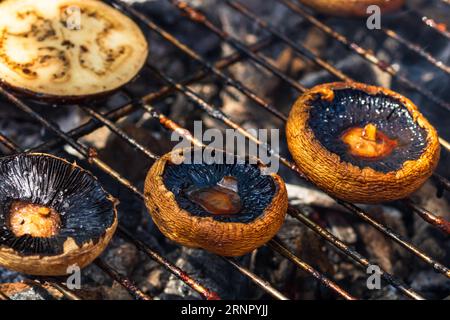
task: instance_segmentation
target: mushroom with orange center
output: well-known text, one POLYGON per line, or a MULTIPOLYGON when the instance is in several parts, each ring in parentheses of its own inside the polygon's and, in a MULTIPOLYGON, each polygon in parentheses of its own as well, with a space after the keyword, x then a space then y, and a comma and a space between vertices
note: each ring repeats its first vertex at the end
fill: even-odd
POLYGON ((277 174, 267 172, 262 164, 244 161, 228 164, 224 162, 208 164, 204 163, 186 163, 187 155, 195 149, 176 149, 165 155, 155 162, 149 171, 145 183, 146 205, 155 223, 163 234, 170 239, 185 246, 203 249, 224 256, 241 256, 263 245, 275 235, 283 223, 287 208, 287 194, 284 182, 277 174))
POLYGON ((71 266, 84 267, 93 261, 105 248, 114 234, 117 224, 116 200, 103 190, 99 182, 88 172, 76 165, 54 156, 43 154, 21 154, 0 158, 0 266, 20 272, 33 275, 49 275, 58 276, 68 274, 71 266))
POLYGON ((299 97, 293 106, 288 119, 286 131, 289 150, 298 166, 312 182, 333 196, 352 202, 373 203, 401 199, 418 189, 432 173, 439 160, 440 148, 437 132, 410 100, 395 92, 384 88, 357 83, 336 82, 317 86, 309 90, 299 97))
POLYGON ((367 10, 369 6, 377 6, 380 10, 381 13, 387 13, 395 11, 401 8, 404 4, 406 0, 298 0, 302 3, 321 13, 328 15, 342 17, 365 17, 372 13, 367 10))

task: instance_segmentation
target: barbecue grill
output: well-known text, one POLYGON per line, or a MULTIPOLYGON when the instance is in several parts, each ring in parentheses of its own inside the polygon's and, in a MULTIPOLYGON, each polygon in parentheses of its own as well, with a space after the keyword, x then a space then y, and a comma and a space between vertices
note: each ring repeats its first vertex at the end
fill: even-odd
MULTIPOLYGON (((276 120, 287 121, 286 115, 248 86, 228 75, 227 68, 238 63, 252 63, 280 79, 300 94, 307 89, 295 79, 275 66, 260 52, 268 47, 281 44, 288 46, 299 56, 325 70, 337 80, 347 81, 353 79, 333 65, 318 56, 301 43, 294 41, 281 29, 250 11, 243 2, 236 0, 225 0, 227 6, 243 19, 248 19, 269 35, 250 45, 226 32, 204 13, 184 1, 168 0, 174 10, 180 11, 191 23, 199 25, 233 48, 234 52, 213 62, 209 61, 165 28, 144 13, 127 3, 117 0, 108 0, 107 2, 132 18, 148 32, 155 34, 163 41, 177 49, 181 59, 189 59, 198 66, 198 71, 180 80, 175 79, 150 62, 146 64, 144 71, 159 80, 159 89, 146 94, 138 94, 128 86, 115 94, 123 97, 123 102, 106 112, 101 112, 94 102, 76 106, 90 117, 89 121, 67 132, 63 131, 32 103, 0 87, 0 93, 9 105, 33 119, 54 136, 26 151, 8 136, 0 134, 0 142, 9 153, 28 151, 51 152, 69 146, 90 163, 92 167, 102 171, 134 194, 137 201, 143 201, 144 195, 140 189, 102 160, 95 149, 79 140, 100 128, 105 127, 140 153, 151 159, 156 159, 161 155, 155 153, 151 146, 144 146, 118 126, 119 121, 138 112, 144 112, 147 117, 158 120, 162 128, 177 132, 198 146, 202 144, 188 131, 183 129, 176 119, 169 118, 154 104, 176 93, 180 94, 210 117, 235 130, 257 145, 265 144, 249 133, 216 105, 207 101, 189 87, 209 77, 213 77, 224 86, 234 88, 276 120)), ((369 50, 351 41, 294 0, 271 0, 273 4, 285 6, 292 15, 296 15, 347 48, 349 54, 357 54, 368 63, 373 64, 382 72, 389 74, 406 88, 430 100, 435 108, 450 110, 450 104, 433 92, 412 80, 393 65, 377 57, 369 50)), ((385 236, 388 240, 398 244, 432 269, 450 279, 450 268, 434 259, 432 252, 424 252, 387 226, 381 223, 357 205, 336 199, 337 203, 356 217, 385 236)), ((205 299, 220 299, 219 295, 202 283, 202 279, 192 277, 152 247, 134 235, 123 225, 119 225, 116 235, 131 243, 140 251, 169 271, 205 299)), ((314 261, 305 261, 298 256, 279 238, 275 237, 266 246, 314 278, 338 297, 349 300, 358 299, 335 281, 314 267, 314 261)), ((306 213, 291 205, 287 213, 310 229, 354 263, 354 268, 365 268, 374 263, 320 225, 306 213)), ((384 35, 397 41, 413 54, 420 56, 442 73, 450 74, 450 67, 416 44, 390 29, 381 29, 384 35)), ((120 284, 136 299, 153 299, 129 278, 120 273, 99 257, 94 263, 109 276, 120 284)), ((290 299, 281 292, 272 284, 242 265, 235 259, 223 258, 240 273, 275 299, 290 299)), ((416 204, 410 198, 402 201, 406 208, 445 234, 450 234, 450 223, 436 214, 416 204)), ((384 282, 394 287, 408 299, 424 299, 422 293, 414 290, 393 274, 383 270, 381 276, 384 282)), ((34 283, 40 285, 49 284, 59 291, 68 299, 79 299, 76 291, 71 291, 56 278, 34 278, 34 283)), ((450 34, 431 18, 417 14, 417 27, 433 29, 436 36, 448 40, 450 34)), ((300 177, 306 179, 295 164, 286 157, 277 153, 266 146, 283 165, 300 177)), ((435 173, 432 179, 441 191, 450 189, 450 181, 435 173)), ((450 151, 450 143, 440 137, 443 154, 450 151)), ((0 300, 10 298, 0 291, 0 300)))

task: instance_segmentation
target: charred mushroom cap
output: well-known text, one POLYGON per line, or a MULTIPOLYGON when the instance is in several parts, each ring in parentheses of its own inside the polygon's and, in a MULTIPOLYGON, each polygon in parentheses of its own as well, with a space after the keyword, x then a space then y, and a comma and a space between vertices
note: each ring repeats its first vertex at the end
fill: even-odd
POLYGON ((33 98, 55 102, 73 102, 104 95, 119 88, 134 78, 145 63, 148 52, 148 46, 145 37, 137 25, 129 18, 102 1, 90 0, 8 0, 0 2, 0 74, 1 84, 33 98))
POLYGON ((147 176, 145 186, 146 205, 154 221, 162 233, 170 239, 185 246, 199 248, 224 256, 241 256, 259 247, 271 239, 277 232, 283 223, 287 208, 287 194, 284 182, 278 175, 271 173, 266 175, 262 173, 262 165, 246 163, 224 164, 189 164, 183 163, 187 153, 193 149, 179 149, 167 154, 154 163, 147 176))
POLYGON ((319 12, 327 15, 343 17, 364 17, 368 15, 367 8, 372 5, 376 5, 380 8, 382 13, 386 13, 394 11, 402 7, 405 1, 406 0, 298 0, 302 3, 310 7, 319 12))
POLYGON ((404 197, 418 189, 432 173, 439 161, 440 147, 436 131, 410 100, 395 92, 384 88, 357 83, 338 83, 321 84, 307 91, 294 104, 288 119, 286 130, 289 149, 296 163, 312 182, 333 196, 352 202, 373 203, 396 200, 404 197))
POLYGON ((34 275, 66 275, 69 266, 75 265, 81 268, 92 262, 104 249, 114 234, 117 224, 116 201, 103 190, 99 182, 88 172, 76 165, 50 155, 40 154, 21 154, 0 159, 0 265, 16 271, 34 275))

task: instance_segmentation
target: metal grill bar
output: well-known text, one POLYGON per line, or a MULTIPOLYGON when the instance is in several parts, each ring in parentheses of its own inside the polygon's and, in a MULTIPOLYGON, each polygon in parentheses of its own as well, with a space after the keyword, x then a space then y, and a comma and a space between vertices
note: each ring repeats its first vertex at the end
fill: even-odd
POLYGON ((232 259, 223 257, 223 259, 248 277, 252 279, 254 283, 258 285, 261 288, 268 293, 273 297, 279 300, 288 300, 290 299, 283 294, 276 290, 274 290, 270 283, 256 275, 247 269, 241 266, 232 259))
POLYGON ((400 35, 392 29, 382 29, 382 32, 391 38, 396 40, 410 50, 416 53, 424 58, 433 65, 446 73, 450 73, 450 66, 446 65, 444 62, 439 60, 418 45, 411 42, 400 35))
POLYGON ((56 281, 50 281, 52 282, 47 281, 46 283, 47 283, 52 286, 66 297, 67 299, 72 300, 83 300, 80 297, 71 291, 63 285, 62 285, 56 281))
MULTIPOLYGON (((179 8, 184 12, 188 12, 188 16, 195 22, 200 22, 213 32, 221 37, 225 41, 229 42, 227 38, 222 37, 217 29, 208 18, 191 7, 190 7, 185 3, 181 1, 171 0, 172 3, 179 8)), ((302 176, 304 175, 298 170, 294 167, 288 164, 284 159, 280 158, 282 163, 287 164, 291 169, 295 170, 302 176)), ((245 6, 237 4, 237 9, 245 11, 245 6)), ((189 89, 179 89, 185 94, 190 95, 189 89)), ((433 224, 437 219, 426 219, 425 221, 433 224)), ((164 80, 168 81, 174 85, 173 81, 165 75, 164 80)), ((246 52, 247 51, 246 46, 238 48, 238 50, 246 52)), ((207 112, 214 117, 213 112, 206 110, 209 108, 205 108, 206 113, 207 112)), ((220 117, 215 117, 218 119, 223 121, 223 117, 221 114, 220 117)), ((233 123, 231 126, 236 129, 239 130, 233 123)), ((166 39, 172 43, 173 39, 166 39)), ((159 77, 161 77, 160 72, 157 71, 159 77)), ((292 81, 296 81, 293 79, 288 77, 292 81)), ((248 137, 248 134, 242 133, 248 137)), ((268 26, 261 25, 265 28, 268 26)), ((199 104, 204 105, 204 103, 202 102, 199 104)), ((229 3, 231 2, 227 0, 227 3, 231 4, 229 3)), ((184 49, 187 46, 183 45, 184 49)), ((435 226, 440 227, 440 224, 435 226)), ((236 6, 230 5, 235 8, 236 6)), ((249 139, 254 140, 250 137, 249 139)), ((196 102, 196 99, 193 100, 196 102)))
POLYGON ((281 241, 281 240, 276 237, 268 242, 267 246, 271 248, 283 256, 288 259, 300 268, 306 271, 311 274, 323 284, 327 287, 338 293, 346 299, 349 300, 356 300, 356 298, 344 291, 342 289, 319 272, 310 265, 301 260, 290 251, 287 248, 281 241))
MULTIPOLYGON (((310 219, 308 216, 299 210, 291 206, 290 206, 288 210, 288 214, 295 218, 320 235, 328 242, 338 249, 342 251, 346 255, 352 258, 356 262, 360 265, 366 268, 371 265, 373 265, 376 263, 372 263, 366 258, 356 251, 349 247, 343 242, 341 241, 329 231, 321 227, 310 219)), ((403 293, 409 297, 415 299, 420 300, 424 299, 423 297, 410 288, 405 285, 399 280, 389 273, 381 269, 383 279, 398 289, 403 293)))
POLYGON ((123 287, 137 300, 152 300, 152 297, 146 294, 139 289, 134 282, 133 282, 128 278, 122 275, 115 270, 107 264, 101 259, 97 258, 94 263, 103 271, 116 281, 123 287))
POLYGON ((302 16, 312 24, 319 29, 336 40, 344 45, 349 49, 362 57, 369 62, 377 66, 381 70, 389 74, 397 79, 406 86, 418 92, 440 106, 450 111, 450 104, 435 96, 432 92, 425 88, 416 84, 401 74, 391 65, 385 61, 381 60, 367 50, 355 43, 349 40, 341 34, 337 32, 308 13, 300 7, 300 5, 295 4, 289 0, 274 0, 284 5, 296 13, 302 16))
POLYGON ((43 290, 48 291, 44 286, 44 284, 51 287, 61 293, 66 299, 71 300, 82 300, 82 299, 73 293, 71 292, 66 288, 55 281, 51 281, 41 278, 37 278, 39 279, 27 279, 23 282, 27 283, 32 286, 38 286, 43 289, 43 290))
POLYGON ((434 19, 424 16, 422 16, 421 19, 422 22, 427 26, 431 28, 444 37, 448 39, 450 39, 450 32, 446 30, 448 29, 447 28, 443 28, 441 23, 437 23, 434 19))
MULTIPOLYGON (((112 176, 131 190, 135 192, 140 198, 144 198, 143 194, 141 193, 129 182, 123 178, 100 160, 91 151, 88 153, 90 162, 94 163, 106 172, 112 176)), ((24 107, 25 111, 38 120, 47 128, 51 130, 69 142, 67 136, 57 128, 48 123, 39 120, 42 117, 16 98, 15 101, 21 103, 17 106, 20 108, 24 107)), ((205 295, 204 288, 197 285, 197 282, 189 277, 185 272, 181 274, 179 274, 180 278, 194 289, 199 291, 202 295, 212 299, 218 297, 216 294, 208 290, 208 291, 205 295)), ((136 297, 142 296, 139 291, 133 292, 135 286, 129 285, 132 281, 121 276, 117 276, 114 270, 109 270, 108 274, 115 277, 116 280, 123 285, 136 297)), ((79 143, 76 150, 82 153, 86 147, 79 143)), ((101 264, 102 269, 107 268, 106 264, 101 264)), ((77 143, 72 141, 71 145, 76 145, 77 143)), ((145 249, 146 254, 150 252, 145 249)), ((2 89, 0 89, 0 93, 3 93, 2 89)), ((174 267, 170 271, 176 270, 174 267)), ((118 132, 118 128, 114 131, 118 132)), ((144 147, 140 147, 141 151, 144 147)), ((153 251, 152 257, 155 253, 153 251)), ((123 137, 123 131, 121 136, 123 137)))
POLYGON ((417 205, 410 199, 405 199, 403 202, 411 209, 415 212, 418 213, 421 218, 427 222, 434 225, 440 229, 442 231, 448 235, 450 235, 450 222, 446 221, 444 218, 437 216, 433 214, 427 210, 417 205))
POLYGON ((242 42, 232 37, 212 23, 205 15, 191 7, 185 2, 173 0, 168 0, 191 20, 205 26, 223 40, 239 51, 243 52, 251 58, 252 63, 259 65, 270 71, 279 78, 300 92, 305 92, 307 89, 295 80, 285 74, 280 70, 272 65, 264 56, 250 52, 242 42))
POLYGON ((369 223, 384 234, 387 235, 395 241, 433 267, 437 271, 443 274, 450 279, 450 270, 446 267, 419 250, 418 248, 413 245, 409 243, 401 236, 397 234, 387 227, 386 227, 369 216, 362 210, 358 207, 350 203, 347 203, 336 199, 337 202, 361 218, 365 221, 369 223))
POLYGON ((123 238, 134 244, 139 250, 143 252, 152 259, 167 269, 178 278, 189 286, 197 292, 207 300, 216 300, 220 299, 217 293, 206 288, 194 279, 192 278, 185 272, 183 270, 172 264, 162 256, 158 254, 146 244, 145 244, 131 235, 126 229, 120 226, 118 228, 119 235, 123 238))
POLYGON ((0 292, 0 300, 5 301, 10 300, 10 298, 5 294, 1 291, 0 292))
POLYGON ((450 151, 450 143, 443 139, 444 138, 439 137, 439 141, 442 147, 443 145, 444 149, 448 151, 449 153, 450 151))

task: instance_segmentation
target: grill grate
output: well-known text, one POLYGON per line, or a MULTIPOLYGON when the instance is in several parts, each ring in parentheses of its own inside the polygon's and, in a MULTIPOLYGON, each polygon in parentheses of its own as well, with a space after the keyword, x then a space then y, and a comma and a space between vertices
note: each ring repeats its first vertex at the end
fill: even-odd
MULTIPOLYGON (((144 111, 151 117, 160 121, 161 126, 171 131, 177 131, 197 145, 201 143, 174 121, 157 110, 152 104, 175 92, 179 92, 204 112, 240 133, 257 144, 263 144, 215 106, 207 102, 188 87, 208 76, 213 75, 221 80, 224 85, 231 86, 284 122, 288 118, 270 103, 240 82, 222 72, 228 67, 245 59, 271 72, 300 93, 308 89, 275 67, 259 52, 275 42, 282 42, 304 57, 340 80, 351 80, 351 78, 300 44, 293 41, 276 27, 255 15, 239 1, 225 0, 226 4, 267 31, 271 36, 249 46, 234 38, 218 27, 205 15, 182 1, 168 0, 173 6, 185 14, 187 18, 215 34, 223 41, 235 48, 236 52, 211 64, 192 49, 145 15, 119 0, 106 1, 138 20, 188 57, 202 66, 198 72, 180 81, 176 81, 148 62, 145 66, 147 70, 165 83, 159 90, 140 97, 135 96, 125 89, 121 93, 128 98, 124 104, 104 114, 99 112, 91 105, 79 106, 92 120, 68 132, 64 132, 36 111, 23 100, 2 88, 0 93, 13 105, 37 121, 46 129, 54 133, 55 137, 27 151, 49 151, 69 145, 90 162, 127 188, 143 201, 144 195, 138 188, 100 159, 95 150, 78 141, 82 137, 87 135, 104 126, 137 150, 151 159, 157 159, 158 155, 139 143, 118 127, 117 121, 138 111, 144 111)), ((290 0, 274 0, 290 9, 293 13, 298 15, 383 71, 398 79, 401 83, 423 95, 443 108, 450 110, 450 105, 428 90, 410 80, 386 62, 375 57, 371 52, 352 42, 313 16, 305 9, 290 0)), ((138 249, 181 280, 206 299, 219 299, 218 294, 201 285, 201 280, 194 279, 146 244, 129 233, 123 226, 119 226, 117 235, 135 245, 138 249)), ((399 235, 374 219, 365 211, 353 204, 335 199, 339 204, 426 263, 436 271, 450 278, 450 270, 399 235)), ((303 212, 291 206, 287 213, 315 232, 335 248, 346 255, 358 266, 365 268, 371 264, 370 260, 348 246, 312 220, 303 212)), ((344 299, 356 299, 342 287, 291 252, 276 236, 267 246, 318 280, 318 281, 344 299)), ((100 259, 94 263, 108 275, 123 286, 136 299, 152 299, 144 293, 128 278, 119 273, 100 259)), ((277 299, 289 299, 268 282, 239 264, 234 259, 223 258, 240 272, 267 293, 277 299)), ((423 49, 403 38, 391 30, 382 30, 388 36, 398 41, 411 51, 421 56, 437 68, 448 73, 448 66, 435 58, 423 49)), ((449 223, 406 198, 404 203, 426 221, 446 233, 450 233, 449 223)), ((413 299, 423 299, 420 293, 414 291, 393 275, 383 270, 382 278, 395 287, 406 296, 413 299)), ((45 281, 70 299, 80 299, 76 295, 63 286, 55 279, 49 279, 45 281)), ((23 151, 17 144, 7 137, 0 134, 0 143, 13 152, 23 151)), ((295 164, 272 151, 273 155, 279 158, 280 162, 301 177, 306 179, 295 164)), ((441 30, 433 20, 417 14, 418 20, 446 37, 446 31, 441 30)), ((450 181, 434 173, 433 177, 441 189, 450 190, 450 181)), ((448 142, 441 138, 441 144, 447 152, 450 150, 448 142)), ((0 292, 0 299, 9 298, 0 292)))

